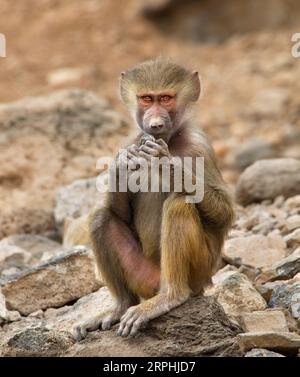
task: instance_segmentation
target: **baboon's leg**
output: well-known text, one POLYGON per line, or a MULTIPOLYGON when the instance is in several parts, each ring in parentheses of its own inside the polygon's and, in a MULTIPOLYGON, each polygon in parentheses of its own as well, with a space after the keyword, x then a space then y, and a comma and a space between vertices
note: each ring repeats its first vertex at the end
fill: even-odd
POLYGON ((118 334, 124 336, 135 334, 140 327, 148 321, 167 312, 186 301, 192 292, 192 286, 196 283, 190 281, 196 276, 195 272, 197 271, 198 280, 197 285, 197 290, 207 282, 210 278, 212 266, 212 260, 206 244, 205 235, 197 210, 194 205, 185 202, 185 197, 173 194, 164 202, 162 223, 161 242, 161 288, 159 293, 155 296, 133 307, 129 308, 121 320, 118 334))

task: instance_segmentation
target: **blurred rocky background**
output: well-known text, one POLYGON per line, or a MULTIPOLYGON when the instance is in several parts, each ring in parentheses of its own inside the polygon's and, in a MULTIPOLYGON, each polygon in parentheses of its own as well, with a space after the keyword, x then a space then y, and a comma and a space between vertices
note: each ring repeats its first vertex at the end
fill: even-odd
POLYGON ((291 55, 291 36, 300 30, 300 3, 296 0, 225 0, 154 0, 150 1, 72 0, 29 0, 19 1, 0 0, 0 32, 6 35, 8 57, 0 59, 0 325, 0 354, 7 356, 50 356, 54 355, 109 356, 159 355, 186 356, 249 356, 255 357, 299 355, 300 342, 300 60, 291 55), (69 235, 75 222, 82 221, 94 204, 101 205, 102 197, 96 189, 96 159, 102 156, 113 156, 135 129, 118 97, 118 77, 121 71, 141 61, 163 54, 199 71, 203 82, 202 98, 195 110, 195 123, 210 136, 224 176, 236 198, 237 219, 225 245, 219 270, 204 298, 195 299, 155 321, 134 340, 119 340, 114 331, 89 333, 85 340, 76 344, 72 335, 75 325, 112 306, 111 297, 95 273, 93 257, 89 245, 70 245, 69 235))

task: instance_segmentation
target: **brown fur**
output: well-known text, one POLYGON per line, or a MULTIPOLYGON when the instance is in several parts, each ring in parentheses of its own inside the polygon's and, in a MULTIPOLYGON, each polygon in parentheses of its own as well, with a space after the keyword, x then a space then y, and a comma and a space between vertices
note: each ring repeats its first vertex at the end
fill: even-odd
MULTIPOLYGON (((90 230, 93 247, 100 271, 117 302, 116 310, 102 322, 102 328, 108 328, 123 315, 119 330, 120 335, 134 334, 141 325, 149 320, 166 312, 185 301, 192 294, 201 293, 210 280, 219 257, 224 239, 233 219, 233 212, 231 200, 218 169, 213 151, 205 135, 192 129, 187 123, 182 123, 179 130, 174 133, 168 141, 168 149, 171 156, 205 157, 205 191, 203 201, 195 204, 185 203, 185 193, 108 193, 105 207, 96 211, 91 219, 90 230), (148 300, 138 304, 140 296, 148 300)), ((178 92, 178 97, 183 96, 185 101, 194 101, 198 83, 193 83, 194 75, 185 69, 164 61, 160 60, 153 62, 147 62, 125 73, 121 80, 121 94, 124 101, 133 107, 137 91, 165 87, 172 88, 178 92)), ((142 133, 135 140, 136 145, 141 141, 142 133)))

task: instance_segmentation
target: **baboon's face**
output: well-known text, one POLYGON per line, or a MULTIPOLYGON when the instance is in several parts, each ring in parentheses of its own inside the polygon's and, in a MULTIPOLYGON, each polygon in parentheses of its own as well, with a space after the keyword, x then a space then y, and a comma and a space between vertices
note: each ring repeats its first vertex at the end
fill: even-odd
POLYGON ((147 133, 156 137, 161 137, 165 138, 173 133, 176 129, 178 117, 176 98, 176 93, 169 91, 163 91, 161 92, 146 92, 137 94, 137 122, 140 128, 147 133))

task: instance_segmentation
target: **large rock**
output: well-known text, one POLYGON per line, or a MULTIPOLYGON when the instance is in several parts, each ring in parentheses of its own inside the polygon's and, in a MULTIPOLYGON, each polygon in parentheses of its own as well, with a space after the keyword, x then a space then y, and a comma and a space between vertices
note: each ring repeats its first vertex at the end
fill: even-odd
POLYGON ((76 219, 84 215, 88 214, 90 210, 96 206, 100 206, 104 199, 104 195, 100 193, 97 189, 96 184, 97 178, 89 178, 91 179, 86 179, 74 181, 73 183, 60 189, 57 194, 55 211, 54 211, 56 223, 60 226, 63 224, 65 219, 70 218, 76 219))
POLYGON ((69 302, 77 299, 96 290, 99 286, 95 273, 95 265, 92 253, 86 249, 82 248, 81 250, 72 250, 64 255, 45 264, 40 265, 13 278, 3 283, 2 291, 6 299, 7 305, 9 309, 18 310, 22 315, 27 315, 39 309, 45 309, 51 307, 59 307, 64 305, 69 302))
POLYGON ((234 272, 229 274, 216 289, 216 296, 218 301, 222 306, 227 315, 233 316, 235 317, 245 313, 254 311, 263 310, 266 308, 266 303, 262 296, 258 292, 253 286, 249 279, 243 274, 238 272, 234 272))
POLYGON ((221 307, 216 301, 214 297, 194 297, 184 304, 173 310, 169 313, 151 321, 135 338, 121 338, 116 335, 116 329, 118 325, 109 331, 97 331, 89 333, 86 339, 70 348, 66 355, 69 356, 122 356, 242 356, 235 339, 240 330, 238 326, 232 323, 228 318, 221 307))
POLYGON ((243 352, 250 350, 254 348, 263 348, 280 352, 284 354, 291 355, 297 355, 298 350, 300 347, 300 336, 297 334, 286 332, 264 332, 266 333, 258 332, 248 332, 250 333, 238 334, 238 341, 243 352))
POLYGON ((245 205, 256 202, 260 202, 266 199, 273 199, 282 194, 286 198, 296 195, 300 193, 300 161, 295 159, 281 159, 259 160, 245 170, 240 177, 237 184, 236 193, 236 199, 240 204, 245 205))
POLYGON ((50 93, 50 95, 28 98, 12 103, 0 105, 0 133, 1 137, 0 160, 1 169, 0 176, 0 204, 1 208, 0 231, 0 239, 10 234, 24 233, 45 234, 46 231, 55 231, 55 223, 53 217, 53 205, 57 188, 68 184, 76 180, 90 177, 96 174, 96 163, 98 158, 114 155, 128 132, 127 124, 123 117, 110 106, 107 101, 98 97, 92 92, 81 90, 67 90, 50 93))
POLYGON ((300 318, 300 283, 296 283, 292 284, 283 284, 275 288, 273 291, 269 304, 270 307, 280 307, 289 309, 293 317, 297 319, 300 318))
POLYGON ((49 329, 42 327, 36 327, 32 328, 29 328, 19 332, 12 336, 1 348, 0 352, 1 356, 20 357, 46 357, 61 356, 69 348, 74 344, 74 341, 69 333, 62 331, 49 330, 49 329))
POLYGON ((36 234, 48 236, 55 237, 57 236, 56 227, 53 212, 49 210, 39 209, 34 209, 26 208, 20 205, 18 208, 12 209, 9 213, 1 214, 0 221, 0 239, 4 238, 11 235, 25 233, 36 234))
POLYGON ((235 166, 240 170, 244 170, 244 169, 258 160, 275 157, 275 152, 271 144, 261 139, 255 139, 251 139, 247 142, 238 147, 237 148, 234 153, 233 158, 235 166))
POLYGON ((265 267, 273 264, 281 260, 286 256, 285 243, 280 235, 275 235, 265 236, 261 235, 253 235, 249 236, 230 239, 225 242, 223 254, 223 258, 229 263, 240 266, 242 264, 255 268, 265 267))

